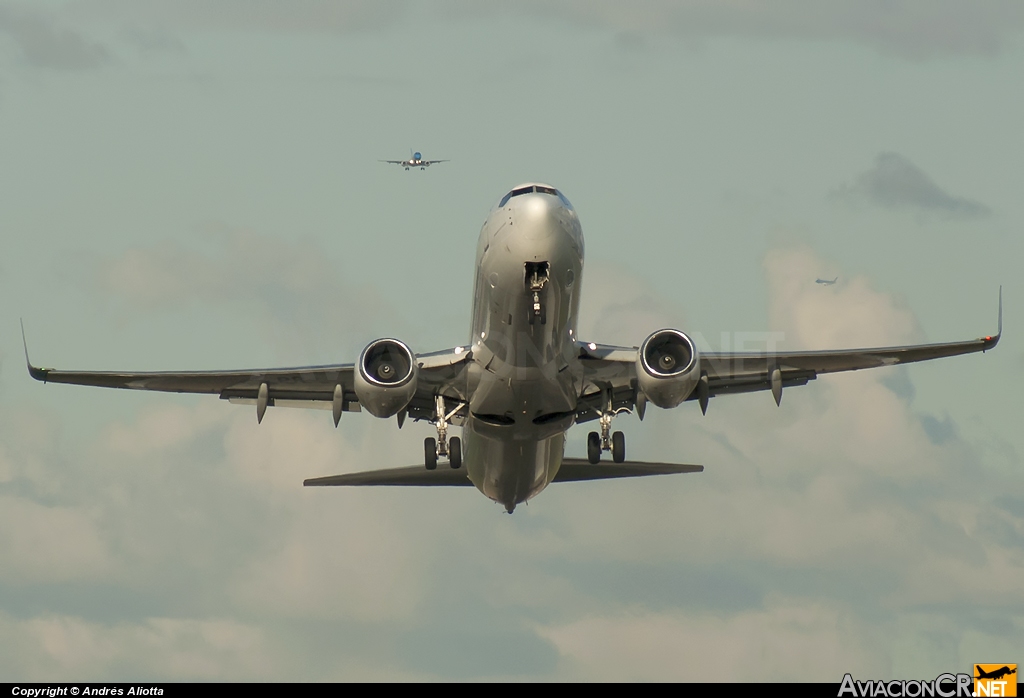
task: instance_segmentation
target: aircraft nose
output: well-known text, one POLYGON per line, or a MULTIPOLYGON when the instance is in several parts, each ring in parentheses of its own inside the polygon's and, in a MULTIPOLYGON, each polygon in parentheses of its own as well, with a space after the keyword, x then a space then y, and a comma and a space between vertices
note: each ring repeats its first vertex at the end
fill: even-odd
POLYGON ((527 239, 536 241, 547 240, 558 236, 562 231, 562 226, 556 214, 561 205, 557 199, 548 195, 541 194, 525 195, 515 210, 515 221, 527 239))

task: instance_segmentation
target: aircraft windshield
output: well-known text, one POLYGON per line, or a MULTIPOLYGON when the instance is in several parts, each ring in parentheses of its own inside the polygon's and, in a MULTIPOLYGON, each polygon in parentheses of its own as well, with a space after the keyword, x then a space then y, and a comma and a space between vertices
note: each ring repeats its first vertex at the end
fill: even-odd
POLYGON ((511 198, 524 194, 531 193, 540 193, 547 194, 558 197, 565 206, 571 210, 572 206, 568 199, 557 190, 553 188, 541 185, 532 185, 514 189, 505 195, 499 203, 499 208, 504 207, 511 198))

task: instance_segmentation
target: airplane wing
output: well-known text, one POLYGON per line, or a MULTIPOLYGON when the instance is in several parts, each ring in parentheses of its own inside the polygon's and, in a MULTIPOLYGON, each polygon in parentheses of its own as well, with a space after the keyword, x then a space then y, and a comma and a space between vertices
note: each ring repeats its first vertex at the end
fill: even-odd
POLYGON ((392 164, 397 164, 402 165, 406 161, 386 160, 378 160, 381 162, 392 164))
POLYGON ((426 161, 422 161, 418 164, 428 166, 434 164, 451 161, 449 160, 428 160, 426 161))
MULTIPOLYGON (((152 391, 213 394, 235 403, 256 404, 263 384, 267 384, 267 406, 286 406, 332 410, 337 397, 342 411, 358 412, 360 408, 354 388, 354 364, 341 364, 284 368, 218 371, 176 372, 169 371, 147 372, 68 371, 34 366, 29 359, 26 343, 26 361, 31 377, 45 383, 57 383, 152 391)), ((435 394, 442 394, 456 405, 461 401, 455 388, 470 352, 455 349, 418 355, 419 373, 417 392, 408 408, 408 416, 414 419, 431 419, 435 413, 435 394)))
MULTIPOLYGON (((707 375, 709 397, 726 394, 772 390, 772 374, 778 369, 782 388, 804 385, 821 374, 896 365, 984 351, 994 348, 1000 340, 1002 325, 1002 301, 1000 288, 998 330, 996 335, 958 342, 861 349, 765 353, 751 352, 706 352, 700 354, 701 371, 707 375)), ((610 392, 613 410, 635 408, 637 398, 636 359, 639 347, 620 347, 579 342, 579 357, 584 367, 585 386, 577 410, 577 423, 596 419, 605 404, 606 397, 610 392)), ((687 400, 697 400, 699 392, 695 390, 687 400)))
MULTIPOLYGON (((426 470, 423 465, 359 472, 304 480, 304 486, 472 486, 465 468, 454 470, 450 468, 439 467, 435 470, 426 470)), ((561 482, 638 477, 654 475, 702 472, 704 468, 700 465, 634 462, 590 464, 586 459, 565 458, 553 482, 561 482)))

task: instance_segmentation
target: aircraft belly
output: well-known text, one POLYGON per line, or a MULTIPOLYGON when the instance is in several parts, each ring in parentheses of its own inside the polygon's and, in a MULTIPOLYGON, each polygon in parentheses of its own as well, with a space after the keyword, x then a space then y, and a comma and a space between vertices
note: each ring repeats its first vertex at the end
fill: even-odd
POLYGON ((565 440, 562 432, 541 440, 507 440, 491 437, 479 431, 474 419, 465 424, 463 432, 464 461, 470 481, 487 497, 502 504, 511 512, 515 505, 536 496, 554 479, 561 464, 565 440))

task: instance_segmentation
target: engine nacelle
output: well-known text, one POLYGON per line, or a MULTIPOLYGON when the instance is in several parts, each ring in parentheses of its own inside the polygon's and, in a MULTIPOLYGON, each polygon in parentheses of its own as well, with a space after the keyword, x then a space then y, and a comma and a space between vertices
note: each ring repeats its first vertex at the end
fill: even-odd
POLYGON ((360 405, 374 416, 382 418, 391 417, 406 408, 417 390, 418 367, 415 356, 406 344, 394 339, 379 339, 369 344, 360 355, 354 378, 354 386, 360 405))
POLYGON ((698 351, 690 338, 680 330, 664 329, 651 334, 642 344, 637 356, 637 373, 639 388, 650 402, 662 408, 674 408, 690 396, 700 380, 700 359, 698 351))

